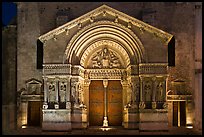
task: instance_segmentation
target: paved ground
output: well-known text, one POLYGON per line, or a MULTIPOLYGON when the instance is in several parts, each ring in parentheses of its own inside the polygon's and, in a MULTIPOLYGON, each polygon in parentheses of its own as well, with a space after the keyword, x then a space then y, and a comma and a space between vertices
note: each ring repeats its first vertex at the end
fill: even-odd
POLYGON ((43 130, 39 127, 28 127, 30 128, 21 129, 13 131, 11 131, 3 133, 5 135, 202 135, 202 131, 196 131, 195 129, 181 128, 170 128, 169 131, 157 132, 141 132, 138 130, 134 130, 119 128, 113 128, 107 131, 103 131, 103 130, 99 128, 101 127, 93 128, 78 130, 74 130, 67 132, 61 132, 45 131, 41 131, 43 130))

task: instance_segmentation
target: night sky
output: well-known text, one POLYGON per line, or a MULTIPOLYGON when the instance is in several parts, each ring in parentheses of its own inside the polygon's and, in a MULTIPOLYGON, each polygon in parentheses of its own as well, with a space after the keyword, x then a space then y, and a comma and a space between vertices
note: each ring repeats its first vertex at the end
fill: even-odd
POLYGON ((2 2, 2 25, 3 27, 8 25, 11 21, 17 14, 17 5, 15 3, 11 2, 2 2))

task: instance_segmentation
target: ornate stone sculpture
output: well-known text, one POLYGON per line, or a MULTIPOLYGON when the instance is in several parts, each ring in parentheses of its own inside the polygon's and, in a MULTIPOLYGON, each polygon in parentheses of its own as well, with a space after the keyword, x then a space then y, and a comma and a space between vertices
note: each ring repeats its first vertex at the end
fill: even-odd
POLYGON ((97 54, 93 56, 91 60, 92 60, 92 68, 120 68, 121 64, 119 59, 116 55, 116 54, 109 50, 107 49, 109 48, 104 47, 106 48, 104 48, 100 51, 96 53, 97 54))
POLYGON ((164 102, 163 107, 165 109, 169 108, 168 107, 168 103, 166 102, 164 102))
POLYGON ((157 101, 163 101, 164 87, 163 83, 164 85, 164 82, 160 82, 157 86, 157 101))
POLYGON ((51 81, 48 88, 49 92, 49 102, 55 102, 55 84, 52 82, 51 81))
POLYGON ((67 87, 65 82, 60 82, 60 94, 59 92, 60 98, 60 102, 65 102, 66 100, 65 101, 66 88, 67 87))
POLYGON ((147 81, 145 85, 144 86, 145 100, 146 101, 151 101, 152 93, 151 94, 152 88, 150 81, 147 81))
POLYGON ((139 108, 142 109, 146 108, 145 107, 145 103, 144 102, 140 102, 139 104, 139 108))
POLYGON ((31 94, 36 94, 37 92, 37 88, 36 84, 31 84, 31 92, 30 90, 31 94))
POLYGON ((156 109, 156 102, 152 102, 152 109, 156 109))

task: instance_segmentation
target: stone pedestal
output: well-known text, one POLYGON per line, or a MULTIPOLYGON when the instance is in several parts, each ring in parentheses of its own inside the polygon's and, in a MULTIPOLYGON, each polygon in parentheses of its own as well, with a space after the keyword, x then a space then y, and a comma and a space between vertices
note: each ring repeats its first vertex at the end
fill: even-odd
POLYGON ((42 130, 55 131, 70 131, 71 129, 71 110, 65 109, 57 109, 59 110, 51 109, 43 109, 45 110, 41 110, 43 111, 43 115, 42 130))
POLYGON ((124 128, 133 129, 139 129, 139 116, 138 109, 132 108, 125 108, 123 112, 123 126, 124 128))
POLYGON ((165 109, 141 109, 140 112, 139 116, 140 118, 139 130, 142 131, 168 131, 168 111, 165 109))
POLYGON ((74 108, 72 114, 71 118, 72 120, 71 119, 72 123, 72 128, 75 129, 80 129, 87 128, 87 109, 83 108, 74 108))

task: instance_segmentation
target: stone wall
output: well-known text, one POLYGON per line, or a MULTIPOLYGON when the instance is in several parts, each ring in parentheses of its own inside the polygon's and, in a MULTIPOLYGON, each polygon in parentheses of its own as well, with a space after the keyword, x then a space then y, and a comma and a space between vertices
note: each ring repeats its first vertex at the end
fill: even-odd
POLYGON ((38 4, 34 2, 33 3, 31 3, 22 2, 18 3, 17 14, 18 14, 17 21, 18 26, 17 27, 17 33, 18 37, 17 42, 17 91, 18 91, 23 88, 25 88, 25 81, 29 79, 34 78, 42 81, 42 70, 37 70, 37 62, 36 64, 37 58, 37 52, 36 54, 37 48, 37 40, 40 35, 40 25, 38 11, 38 4))
POLYGON ((16 25, 7 25, 9 26, 3 28, 2 31, 2 77, 2 128, 3 134, 5 134, 11 130, 15 129, 16 127, 16 77, 16 57, 17 43, 16 45, 17 37, 16 32, 17 30, 16 25))

